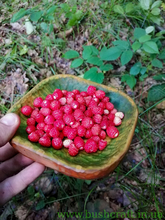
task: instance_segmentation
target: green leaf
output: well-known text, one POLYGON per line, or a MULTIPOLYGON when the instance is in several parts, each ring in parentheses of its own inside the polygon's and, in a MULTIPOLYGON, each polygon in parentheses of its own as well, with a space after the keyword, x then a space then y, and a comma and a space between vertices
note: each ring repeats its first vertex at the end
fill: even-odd
POLYGON ((27 45, 23 45, 25 46, 20 50, 20 54, 21 56, 27 53, 28 52, 28 48, 27 45))
POLYGON ((100 56, 101 60, 105 60, 110 61, 118 59, 122 52, 123 51, 116 47, 112 47, 108 49, 103 48, 100 52, 100 56))
POLYGON ((89 58, 91 56, 92 52, 92 50, 90 46, 83 46, 83 50, 84 48, 82 55, 83 59, 85 59, 85 60, 89 58))
POLYGON ((70 50, 68 51, 62 56, 66 59, 71 59, 79 57, 79 53, 77 51, 73 50, 70 50))
POLYGON ((101 61, 100 58, 94 56, 87 59, 87 61, 88 63, 99 66, 103 65, 102 59, 101 61))
POLYGON ((144 79, 148 77, 148 74, 143 74, 145 75, 141 75, 139 78, 140 81, 144 81, 144 79))
POLYGON ((98 49, 96 47, 92 45, 90 46, 92 51, 92 55, 96 55, 96 57, 99 53, 98 49))
POLYGON ((161 61, 157 59, 153 59, 155 60, 152 60, 152 66, 159 68, 163 68, 163 65, 161 61))
POLYGON ((132 48, 135 53, 141 46, 141 44, 137 41, 136 41, 132 44, 132 48))
POLYGON ((152 4, 151 9, 158 8, 161 6, 162 1, 156 1, 152 4))
POLYGON ((83 61, 84 60, 80 58, 78 59, 74 59, 76 60, 72 61, 71 66, 71 68, 76 68, 82 65, 83 61))
POLYGON ((150 19, 151 20, 155 23, 159 25, 160 25, 160 24, 162 20, 162 19, 157 16, 153 16, 155 15, 149 17, 150 19))
POLYGON ((153 54, 158 54, 159 53, 158 48, 156 43, 152 41, 149 41, 144 43, 142 48, 148 53, 153 54))
POLYGON ((140 5, 144 10, 148 10, 150 6, 151 2, 150 0, 140 0, 140 5))
POLYGON ((57 6, 54 5, 48 9, 46 13, 46 15, 49 15, 54 13, 57 7, 57 6))
POLYGON ((113 65, 109 64, 105 64, 105 65, 100 66, 100 69, 103 71, 108 71, 113 69, 113 65))
POLYGON ((44 205, 46 205, 44 200, 40 200, 37 204, 35 208, 37 211, 40 210, 46 206, 44 205))
POLYGON ((74 14, 73 14, 71 18, 69 20, 67 24, 67 25, 71 27, 77 24, 78 24, 79 20, 81 20, 81 19, 83 16, 83 12, 80 10, 79 10, 74 14))
POLYGON ((154 31, 155 30, 154 26, 150 26, 145 29, 146 33, 147 34, 148 34, 154 31))
POLYGON ((164 98, 165 98, 165 83, 164 83, 160 85, 156 85, 152 87, 151 88, 148 92, 148 101, 152 101, 153 102, 158 101, 164 98))
POLYGON ((86 72, 85 71, 84 78, 92 81, 94 82, 101 83, 102 83, 104 79, 104 75, 105 74, 101 73, 96 72, 98 71, 97 68, 94 67, 92 68, 86 72))
POLYGON ((30 20, 34 22, 38 22, 38 20, 42 17, 43 11, 35 11, 37 12, 32 12, 32 14, 30 16, 30 20))
POLYGON ((127 86, 128 85, 132 90, 136 84, 136 78, 135 77, 128 74, 126 74, 122 76, 121 80, 122 82, 126 82, 127 86))
POLYGON ((151 38, 151 36, 149 35, 145 35, 139 38, 139 42, 142 43, 149 41, 151 38))
POLYGON ((121 56, 121 62, 122 66, 123 66, 129 62, 132 58, 133 56, 133 52, 130 50, 126 50, 128 51, 123 52, 121 56))
POLYGON ((13 23, 17 21, 26 15, 30 13, 28 12, 31 10, 26 10, 23 8, 21 8, 18 12, 14 14, 11 20, 11 23, 13 23))
POLYGON ((90 185, 92 181, 93 180, 85 180, 85 183, 88 185, 90 185))
POLYGON ((33 186, 29 186, 27 189, 29 196, 34 196, 35 192, 35 191, 33 186))
POLYGON ((165 74, 161 74, 153 76, 153 79, 159 81, 165 80, 165 74))
POLYGON ((160 14, 160 9, 158 8, 154 8, 151 12, 152 14, 156 16, 160 14))
POLYGON ((49 25, 47 23, 43 22, 40 24, 40 26, 44 33, 48 33, 49 31, 49 25))
POLYGON ((131 66, 130 73, 131 75, 135 76, 139 74, 142 66, 140 62, 135 63, 132 67, 131 66))
POLYGON ((134 5, 133 3, 128 3, 126 6, 125 11, 126 13, 130 13, 130 12, 134 11, 135 6, 134 5))
POLYGON ((118 46, 119 49, 122 49, 127 50, 128 49, 130 45, 128 41, 121 40, 117 40, 112 42, 114 46, 118 46))
POLYGON ((165 49, 163 49, 160 53, 158 57, 160 59, 165 59, 165 49))
POLYGON ((135 28, 134 33, 134 38, 137 39, 138 39, 143 36, 146 35, 146 31, 144 29, 140 28, 135 28))
POLYGON ((115 5, 113 9, 114 11, 114 12, 124 15, 124 9, 119 5, 115 5))
POLYGON ((147 69, 146 67, 142 67, 140 71, 141 75, 144 75, 146 73, 147 69))

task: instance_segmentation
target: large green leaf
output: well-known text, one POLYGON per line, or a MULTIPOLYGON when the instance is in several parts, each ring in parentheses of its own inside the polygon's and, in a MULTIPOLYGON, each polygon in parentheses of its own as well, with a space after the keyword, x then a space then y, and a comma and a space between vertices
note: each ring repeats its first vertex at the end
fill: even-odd
POLYGON ((163 68, 163 65, 161 61, 157 59, 153 59, 152 62, 152 66, 159 68, 163 68))
POLYGON ((17 21, 26 15, 28 15, 30 12, 30 10, 26 10, 23 8, 21 8, 18 12, 14 14, 11 20, 11 23, 13 23, 17 21))
POLYGON ((71 59, 79 57, 79 53, 77 51, 73 50, 70 50, 68 51, 62 56, 66 59, 71 59))
POLYGON ((103 61, 101 60, 99 60, 101 59, 95 56, 93 56, 87 59, 87 61, 88 63, 99 66, 103 65, 103 61))
POLYGON ((163 49, 160 53, 158 57, 160 59, 165 59, 165 49, 163 49))
POLYGON ((46 14, 47 16, 54 13, 57 7, 57 6, 54 5, 50 7, 46 12, 46 14))
POLYGON ((159 15, 161 10, 158 8, 154 8, 151 12, 152 14, 156 16, 159 15))
POLYGON ((122 80, 120 81, 125 82, 126 82, 127 86, 128 85, 132 90, 136 84, 136 78, 134 76, 127 74, 126 74, 122 76, 122 80))
POLYGON ((142 48, 147 52, 151 54, 158 54, 159 52, 158 48, 156 43, 152 41, 149 41, 144 43, 142 48))
POLYGON ((92 68, 86 72, 85 71, 84 78, 92 81, 94 81, 92 82, 102 83, 104 79, 104 74, 102 73, 98 73, 98 71, 96 67, 94 67, 92 68))
POLYGON ((158 81, 162 81, 165 80, 165 74, 159 74, 154 76, 153 75, 153 79, 158 81))
POLYGON ((140 62, 135 63, 132 67, 131 66, 130 73, 131 75, 135 76, 139 74, 142 66, 140 62))
POLYGON ((162 2, 163 1, 158 1, 160 0, 156 1, 152 4, 151 9, 160 7, 162 2))
POLYGON ((134 11, 135 9, 135 8, 134 4, 130 2, 129 4, 128 2, 125 8, 125 12, 129 14, 130 13, 134 11))
POLYGON ((140 28, 135 28, 134 33, 134 38, 137 39, 138 39, 143 36, 146 35, 146 31, 144 29, 140 28))
POLYGON ((117 47, 112 47, 108 49, 104 48, 100 51, 100 56, 101 60, 110 61, 112 61, 118 59, 122 52, 122 50, 121 50, 117 47))
POLYGON ((83 59, 79 58, 77 60, 76 58, 73 62, 72 60, 71 67, 72 68, 76 68, 82 65, 83 63, 83 59))
POLYGON ((32 12, 32 14, 30 16, 30 20, 34 22, 38 22, 38 20, 42 17, 43 11, 34 11, 36 12, 32 12))
POLYGON ((128 49, 130 45, 128 41, 121 40, 117 40, 113 42, 112 42, 114 46, 118 46, 119 49, 123 50, 127 50, 128 49))
POLYGON ((126 64, 131 60, 133 56, 133 52, 130 50, 126 51, 124 51, 121 56, 121 62, 122 66, 126 64))
POLYGON ((90 46, 83 46, 83 50, 84 48, 82 55, 84 60, 85 58, 85 60, 89 58, 90 58, 92 54, 92 50, 90 46))
POLYGON ((103 71, 108 71, 113 69, 113 65, 111 64, 107 64, 100 66, 100 69, 103 71))
POLYGON ((113 9, 114 11, 114 12, 124 15, 124 9, 119 5, 115 5, 113 9))
POLYGON ((151 5, 152 0, 140 0, 140 5, 144 10, 148 10, 150 7, 150 3, 151 5))
POLYGON ((152 87, 151 88, 148 92, 148 101, 152 101, 153 102, 158 101, 164 98, 165 98, 165 83, 164 83, 160 85, 156 85, 152 87))
POLYGON ((141 46, 141 44, 137 41, 136 41, 132 44, 132 48, 135 53, 141 46))

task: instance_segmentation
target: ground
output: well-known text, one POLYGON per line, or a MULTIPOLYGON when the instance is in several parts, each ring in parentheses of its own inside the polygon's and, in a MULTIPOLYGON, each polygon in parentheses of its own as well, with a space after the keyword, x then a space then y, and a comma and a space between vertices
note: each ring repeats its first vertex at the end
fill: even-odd
MULTIPOLYGON (((104 73, 104 79, 102 83, 108 86, 113 86, 124 92, 134 100, 139 110, 139 114, 138 121, 132 141, 128 152, 118 167, 108 176, 102 179, 91 181, 72 178, 53 171, 49 169, 25 190, 0 209, 0 219, 26 219, 31 220, 44 219, 83 219, 83 215, 90 219, 108 219, 109 213, 120 213, 115 215, 115 219, 133 219, 133 215, 126 215, 127 212, 133 212, 136 220, 141 218, 145 211, 149 219, 158 219, 159 215, 164 215, 165 199, 164 180, 165 182, 165 151, 164 147, 165 141, 165 107, 163 89, 161 92, 161 97, 151 101, 148 98, 150 90, 154 85, 163 85, 165 76, 159 74, 165 74, 165 63, 163 59, 161 68, 151 65, 153 57, 148 53, 135 54, 127 64, 121 65, 119 58, 111 61, 113 68, 104 73), (141 62, 143 66, 147 68, 144 79, 140 81, 140 75, 134 76, 136 80, 133 87, 128 80, 124 82, 124 75, 129 74, 131 67, 137 62, 141 62), (71 213, 80 212, 81 217, 75 214, 72 216, 66 215, 60 217, 58 213, 63 213, 65 212, 71 213), (162 76, 159 82, 154 76, 162 76), (106 215, 99 217, 99 212, 106 215)), ((145 14, 145 10, 138 9, 138 13, 133 14, 124 14, 118 9, 113 10, 115 5, 119 5, 124 8, 129 1, 116 0, 110 1, 68 1, 27 1, 12 0, 0 2, 0 113, 1 117, 6 113, 9 108, 27 92, 43 79, 56 74, 70 74, 83 77, 84 72, 94 65, 85 63, 81 68, 70 68, 72 59, 65 59, 63 55, 69 50, 76 50, 82 57, 83 51, 83 45, 94 45, 99 51, 105 46, 110 47, 115 40, 129 40, 133 43, 133 34, 134 28, 146 28, 151 26, 155 28, 152 38, 160 37, 156 34, 161 33, 159 52, 165 45, 164 35, 165 27, 164 23, 165 15, 164 5, 160 6, 161 14, 157 16, 163 20, 159 23, 154 23, 145 14), (33 16, 36 18, 30 17, 31 21, 27 26, 25 19, 29 17, 28 12, 23 16, 12 23, 13 15, 17 13, 20 9, 33 9, 37 11, 45 13, 50 7, 53 12, 38 19, 39 14, 33 16), (34 29, 32 33, 28 34, 31 28, 34 29), (53 8, 54 4, 59 10, 53 8), (77 17, 72 16, 78 12, 77 17), (119 10, 120 13, 115 12, 119 10)), ((137 6, 136 0, 134 5, 137 6)))

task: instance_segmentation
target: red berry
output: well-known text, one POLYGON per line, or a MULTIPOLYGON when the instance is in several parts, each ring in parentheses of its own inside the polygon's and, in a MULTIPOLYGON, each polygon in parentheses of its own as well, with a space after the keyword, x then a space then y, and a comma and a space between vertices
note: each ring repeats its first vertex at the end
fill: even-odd
POLYGON ((63 144, 62 139, 57 137, 58 138, 53 138, 52 141, 52 147, 57 150, 62 148, 63 144))
POLYGON ((68 114, 72 114, 73 110, 71 106, 69 105, 65 105, 63 109, 64 111, 64 113, 68 114))
POLYGON ((73 115, 69 114, 64 114, 63 119, 63 120, 66 125, 70 125, 74 124, 75 120, 73 115))
POLYGON ((94 140, 90 139, 89 138, 85 144, 84 149, 87 153, 92 153, 97 152, 98 148, 97 144, 94 140))
POLYGON ((102 102, 106 102, 104 103, 109 102, 110 98, 109 100, 109 97, 104 97, 102 100, 102 102))
POLYGON ((90 117, 94 116, 93 115, 92 110, 90 109, 88 109, 84 112, 85 116, 90 117))
POLYGON ((89 86, 87 89, 88 96, 89 95, 94 95, 96 91, 96 87, 92 86, 89 86))
POLYGON ((40 137, 34 130, 33 132, 28 135, 28 139, 32 142, 38 142, 38 141, 40 137))
POLYGON ((66 96, 68 92, 67 90, 62 90, 63 95, 66 96))
POLYGON ((82 104, 81 104, 79 108, 82 112, 85 112, 86 108, 86 106, 82 104))
POLYGON ((26 132, 29 134, 35 131, 36 129, 36 127, 34 125, 30 125, 26 127, 26 132))
POLYGON ((115 114, 110 113, 108 116, 108 119, 111 121, 113 121, 115 117, 115 114))
POLYGON ((61 90, 60 89, 56 89, 53 93, 53 98, 56 100, 58 100, 63 97, 63 94, 61 90))
POLYGON ((74 140, 74 143, 76 147, 80 150, 83 150, 84 148, 85 143, 83 139, 82 138, 77 136, 74 140))
POLYGON ((106 132, 102 130, 101 129, 100 135, 99 135, 101 139, 105 139, 106 137, 106 132))
POLYGON ((63 133, 66 138, 67 136, 67 135, 69 132, 71 128, 70 126, 65 126, 63 130, 63 133))
POLYGON ((117 116, 121 119, 125 118, 124 117, 124 113, 122 112, 117 112, 116 111, 115 116, 117 116))
POLYGON ((46 124, 43 122, 39 123, 38 123, 36 127, 38 130, 44 130, 46 124))
POLYGON ((120 117, 116 116, 115 117, 113 121, 114 125, 117 126, 121 125, 122 122, 120 117))
POLYGON ((73 112, 75 113, 73 114, 76 121, 82 121, 83 117, 84 119, 84 114, 81 110, 77 109, 73 112))
POLYGON ((54 111, 55 110, 61 109, 60 108, 61 106, 59 101, 54 100, 54 102, 53 100, 50 104, 50 109, 54 111))
POLYGON ((72 91, 75 95, 80 94, 80 91, 76 89, 72 91))
POLYGON ((48 94, 46 97, 46 100, 51 101, 55 100, 54 99, 52 94, 48 94))
POLYGON ((60 138, 63 140, 64 139, 64 135, 63 132, 60 132, 59 137, 60 138))
POLYGON ((43 101, 44 100, 40 97, 38 97, 34 100, 33 105, 36 107, 41 107, 41 105, 43 101))
POLYGON ((99 114, 95 114, 93 117, 93 121, 98 124, 100 124, 102 120, 102 116, 99 114))
POLYGON ((51 140, 48 136, 44 136, 39 139, 39 144, 45 147, 50 147, 51 145, 51 140))
POLYGON ((101 151, 105 149, 107 145, 107 141, 101 140, 100 140, 98 144, 99 151, 100 149, 101 151))
POLYGON ((45 124, 44 131, 47 133, 51 132, 50 131, 53 127, 53 125, 51 124, 47 124, 46 126, 45 124))
POLYGON ((67 138, 72 140, 73 139, 77 136, 77 129, 75 128, 70 128, 70 129, 67 135, 67 138))
POLYGON ((111 110, 112 115, 113 114, 116 114, 117 113, 117 109, 113 108, 115 109, 111 110))
POLYGON ((58 137, 60 133, 56 127, 54 127, 50 130, 49 135, 54 138, 58 137))
POLYGON ((41 108, 39 112, 40 113, 45 116, 50 115, 52 111, 51 112, 50 108, 41 108))
POLYGON ((106 106, 104 102, 100 102, 98 105, 98 107, 100 107, 104 109, 105 109, 105 105, 106 106))
POLYGON ((22 114, 24 114, 26 116, 30 116, 33 110, 30 106, 23 106, 21 109, 22 114))
POLYGON ((100 137, 96 135, 97 136, 92 136, 91 139, 95 141, 97 144, 100 140, 100 137))
POLYGON ((34 132, 40 136, 38 137, 41 137, 46 133, 42 130, 37 130, 34 132))
POLYGON ((96 124, 95 123, 91 129, 92 134, 95 135, 99 135, 101 131, 101 129, 100 125, 96 124))
POLYGON ((88 129, 90 129, 93 125, 94 124, 92 119, 89 117, 84 117, 82 121, 82 126, 88 129))
POLYGON ((92 99, 92 96, 86 96, 88 97, 84 97, 86 104, 87 107, 92 99))
POLYGON ((35 125, 35 121, 36 122, 34 118, 28 118, 26 122, 27 122, 27 125, 35 125))
POLYGON ((85 105, 86 103, 84 97, 80 95, 76 95, 76 99, 75 97, 76 101, 78 101, 80 105, 81 104, 85 105))
POLYGON ((31 118, 34 118, 34 120, 36 116, 39 112, 39 109, 34 109, 31 114, 31 118))
POLYGON ((81 125, 77 127, 77 132, 78 136, 83 137, 85 136, 86 132, 86 128, 81 125))
POLYGON ((84 91, 80 92, 80 95, 84 97, 87 97, 88 95, 88 93, 84 91))
POLYGON ((62 119, 58 119, 60 120, 56 120, 54 123, 54 126, 59 130, 63 130, 63 129, 65 126, 65 124, 63 120, 62 119))
POLYGON ((51 115, 47 115, 44 120, 45 123, 48 124, 54 124, 54 117, 51 115))
POLYGON ((50 103, 52 103, 48 100, 44 100, 41 104, 41 107, 44 108, 50 108, 50 103))
POLYGON ((110 102, 107 102, 106 105, 106 109, 110 111, 114 109, 114 105, 110 102))
POLYGON ((69 148, 69 146, 74 142, 70 139, 66 139, 63 141, 63 145, 65 148, 69 148))
POLYGON ((92 108, 97 106, 97 102, 96 101, 92 99, 89 104, 88 106, 92 108))
POLYGON ((104 110, 100 107, 94 106, 92 109, 92 113, 94 114, 98 114, 102 115, 104 112, 104 110))
POLYGON ((76 121, 75 120, 74 124, 71 125, 71 128, 78 128, 76 127, 80 126, 80 122, 76 121))
POLYGON ((107 131, 107 133, 110 138, 114 138, 118 137, 119 133, 118 129, 114 126, 109 126, 106 131, 107 131))
POLYGON ((44 120, 44 116, 40 113, 38 113, 35 118, 36 122, 39 123, 43 122, 44 120))
POLYGON ((74 110, 79 108, 80 106, 80 105, 77 101, 73 101, 71 104, 71 106, 74 110))
POLYGON ((85 138, 87 138, 88 139, 92 137, 93 135, 90 129, 86 131, 85 138))
POLYGON ((70 105, 74 100, 74 98, 70 97, 69 96, 66 100, 66 103, 70 105))
POLYGON ((106 119, 105 119, 100 123, 101 129, 106 130, 109 124, 109 121, 106 119))
POLYGON ((68 153, 72 156, 76 156, 77 155, 79 151, 77 147, 72 143, 73 144, 70 144, 68 151, 68 153))
POLYGON ((69 91, 68 93, 67 91, 66 97, 69 98, 73 98, 74 100, 75 96, 75 92, 74 94, 73 91, 69 91))
POLYGON ((58 118, 58 120, 63 118, 63 112, 59 109, 60 110, 56 110, 52 112, 53 117, 57 120, 58 118))
POLYGON ((98 98, 94 96, 93 96, 92 100, 96 102, 98 105, 100 101, 99 98, 98 98))
POLYGON ((96 97, 100 99, 103 99, 105 96, 105 92, 101 90, 97 90, 95 93, 96 97))
POLYGON ((59 99, 59 102, 62 106, 66 104, 66 99, 67 98, 63 97, 59 99))

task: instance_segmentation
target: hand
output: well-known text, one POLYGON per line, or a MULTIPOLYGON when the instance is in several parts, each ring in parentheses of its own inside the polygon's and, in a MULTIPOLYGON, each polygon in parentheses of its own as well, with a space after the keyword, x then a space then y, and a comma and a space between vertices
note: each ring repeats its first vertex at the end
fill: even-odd
POLYGON ((8 143, 9 141, 13 136, 18 128, 20 124, 20 119, 17 115, 13 113, 9 113, 2 118, 0 120, 0 206, 3 205, 13 197, 24 189, 32 182, 44 171, 45 167, 42 165, 36 162, 34 162, 30 159, 24 156, 19 153, 8 143))

